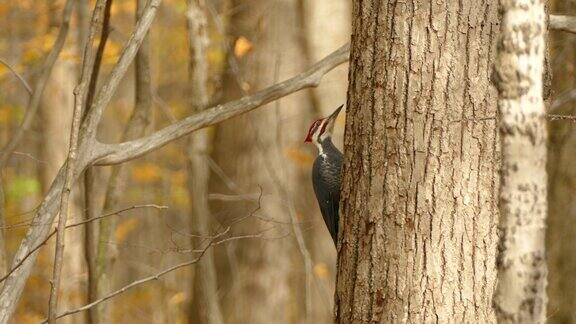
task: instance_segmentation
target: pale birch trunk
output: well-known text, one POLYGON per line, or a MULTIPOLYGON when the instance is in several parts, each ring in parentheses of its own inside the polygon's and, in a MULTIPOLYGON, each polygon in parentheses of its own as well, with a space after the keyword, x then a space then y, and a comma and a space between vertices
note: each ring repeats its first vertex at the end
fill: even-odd
POLYGON ((547 273, 544 242, 546 229, 545 224, 547 212, 547 187, 546 154, 547 135, 542 83, 545 49, 545 14, 543 1, 502 1, 503 18, 497 62, 495 66, 495 82, 499 91, 500 130, 502 150, 500 202, 500 238, 498 262, 498 286, 494 298, 495 309, 499 323, 544 323, 546 316, 546 281, 547 273))
POLYGON ((497 0, 485 1, 466 0, 455 2, 358 0, 353 2, 353 16, 347 113, 344 143, 344 161, 336 301, 336 323, 492 323, 495 319, 491 305, 496 276, 495 267, 498 175, 498 145, 495 119, 497 94, 490 81, 499 22, 497 0))

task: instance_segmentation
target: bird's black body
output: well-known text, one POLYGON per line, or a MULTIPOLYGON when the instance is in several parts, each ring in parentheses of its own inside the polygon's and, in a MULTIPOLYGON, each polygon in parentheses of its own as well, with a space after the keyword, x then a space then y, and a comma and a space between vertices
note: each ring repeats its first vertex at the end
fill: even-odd
POLYGON ((320 153, 313 164, 312 177, 314 190, 316 195, 323 218, 335 244, 337 240, 339 216, 339 205, 341 184, 342 154, 333 144, 329 136, 319 143, 321 147, 320 153))

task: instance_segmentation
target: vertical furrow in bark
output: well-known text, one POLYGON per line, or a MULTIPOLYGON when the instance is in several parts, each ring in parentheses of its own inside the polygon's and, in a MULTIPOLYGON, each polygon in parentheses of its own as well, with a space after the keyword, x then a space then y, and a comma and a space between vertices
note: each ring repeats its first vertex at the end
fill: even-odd
POLYGON ((337 322, 399 321, 418 322, 440 321, 473 322, 492 322, 491 296, 494 285, 495 218, 497 214, 495 189, 497 152, 494 116, 496 95, 488 83, 497 22, 496 1, 447 3, 416 1, 375 1, 354 1, 352 43, 345 142, 345 160, 341 208, 342 224, 336 303, 337 322))

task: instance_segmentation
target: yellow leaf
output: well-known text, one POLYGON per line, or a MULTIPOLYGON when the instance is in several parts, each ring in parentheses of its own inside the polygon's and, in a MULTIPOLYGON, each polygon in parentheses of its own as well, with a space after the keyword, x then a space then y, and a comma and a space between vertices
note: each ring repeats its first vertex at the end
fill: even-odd
POLYGON ((0 124, 7 124, 11 121, 12 117, 12 110, 10 106, 6 105, 7 106, 1 106, 0 109, 0 124))
POLYGON ((252 50, 253 46, 253 44, 246 38, 242 36, 236 40, 234 47, 234 55, 238 58, 240 58, 244 56, 252 50))
POLYGON ((183 303, 187 298, 187 296, 185 292, 178 292, 170 297, 169 302, 169 304, 176 305, 183 303))
POLYGON ((9 71, 9 70, 6 66, 2 65, 0 65, 0 79, 4 78, 3 77, 8 75, 9 71))
POLYGON ((313 164, 314 158, 314 156, 308 152, 305 151, 301 149, 293 147, 289 148, 286 148, 284 154, 291 160, 295 162, 299 165, 303 167, 309 167, 313 164))
POLYGON ((129 233, 131 232, 138 227, 139 223, 139 220, 135 218, 131 218, 123 221, 116 226, 115 234, 116 242, 120 243, 125 240, 129 233))
POLYGON ((326 264, 321 262, 316 264, 315 264, 313 268, 313 272, 317 277, 322 278, 327 278, 329 274, 329 270, 326 264))
POLYGON ((151 163, 144 163, 134 167, 131 172, 131 176, 136 182, 147 183, 152 183, 158 181, 160 178, 160 169, 158 166, 151 163))

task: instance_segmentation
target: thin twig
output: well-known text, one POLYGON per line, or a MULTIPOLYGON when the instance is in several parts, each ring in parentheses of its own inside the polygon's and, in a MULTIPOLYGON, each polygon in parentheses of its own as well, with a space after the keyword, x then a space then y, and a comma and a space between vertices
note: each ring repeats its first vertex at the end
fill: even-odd
MULTIPOLYGON (((57 319, 80 312, 87 310, 120 294, 130 289, 148 282, 157 280, 161 277, 175 270, 197 263, 211 246, 213 246, 217 238, 221 237, 228 233, 230 226, 226 230, 214 236, 214 238, 200 251, 198 256, 192 260, 181 263, 166 269, 151 276, 149 276, 133 282, 93 302, 79 308, 67 311, 61 314, 56 317, 57 319)), ((42 323, 46 323, 45 319, 42 323)))
MULTIPOLYGON (((324 75, 339 65, 345 63, 348 59, 350 45, 346 45, 313 66, 308 70, 291 79, 267 88, 255 94, 224 105, 220 105, 176 123, 176 127, 169 127, 141 139, 111 146, 92 141, 87 141, 82 144, 82 155, 77 168, 80 170, 102 158, 102 164, 116 164, 126 160, 133 159, 199 128, 208 126, 247 112, 267 103, 308 87, 316 86, 324 75), (119 150, 125 147, 130 147, 129 143, 137 143, 135 148, 125 154, 121 154, 119 150)), ((0 305, 4 311, 0 313, 0 321, 9 321, 16 307, 17 302, 32 268, 37 254, 33 253, 13 274, 6 279, 0 298, 0 305)), ((35 218, 35 222, 40 223, 51 222, 55 216, 61 189, 64 183, 64 174, 61 170, 43 201, 35 218)), ((29 250, 45 239, 49 234, 49 230, 44 226, 38 226, 32 228, 16 252, 14 259, 19 260, 28 254, 29 250)), ((126 71, 122 69, 115 69, 117 75, 113 78, 121 78, 126 71)), ((151 26, 147 23, 143 24, 138 23, 137 28, 146 30, 151 26)), ((153 0, 154 6, 146 9, 155 12, 159 0, 153 0)), ((121 60, 118 64, 129 64, 131 60, 121 60)), ((108 103, 96 100, 95 105, 108 103)), ((126 46, 138 46, 139 44, 130 43, 126 46)), ((111 84, 107 87, 113 86, 115 91, 116 84, 111 84)))
POLYGON ((549 120, 554 121, 561 120, 565 120, 569 121, 576 122, 576 116, 572 115, 564 115, 552 114, 548 114, 547 117, 549 120))
POLYGON ((8 62, 7 63, 4 59, 0 58, 0 64, 2 64, 8 68, 12 73, 21 83, 30 95, 33 95, 33 92, 31 88, 27 82, 8 62))
MULTIPOLYGON (((78 162, 72 173, 73 177, 67 177, 67 163, 62 167, 45 197, 35 218, 36 223, 51 222, 57 215, 58 203, 64 195, 67 181, 73 181, 87 167, 93 164, 94 157, 92 152, 99 151, 101 145, 95 138, 97 128, 103 112, 131 63, 144 37, 147 33, 155 16, 156 12, 161 0, 150 0, 132 35, 126 44, 118 61, 113 68, 109 78, 104 84, 97 96, 88 116, 82 126, 82 133, 79 137, 78 162)), ((14 273, 5 280, 0 297, 0 307, 2 311, 0 315, 0 322, 8 322, 16 309, 16 305, 35 260, 37 253, 33 253, 14 273)), ((38 226, 31 229, 14 255, 14 263, 18 263, 29 251, 33 247, 44 240, 49 233, 49 228, 45 226, 38 226)), ((93 44, 89 40, 87 44, 93 44)))
MULTIPOLYGON (((153 204, 146 204, 144 205, 136 205, 120 210, 110 213, 106 214, 90 219, 68 225, 66 225, 65 229, 71 228, 86 224, 97 220, 115 215, 118 215, 124 212, 134 209, 152 207, 150 208, 163 209, 168 209, 168 206, 157 205, 153 204)), ((51 237, 56 234, 57 230, 54 230, 39 244, 33 248, 5 275, 0 279, 0 283, 7 279, 8 277, 24 263, 27 258, 48 242, 51 237)))

